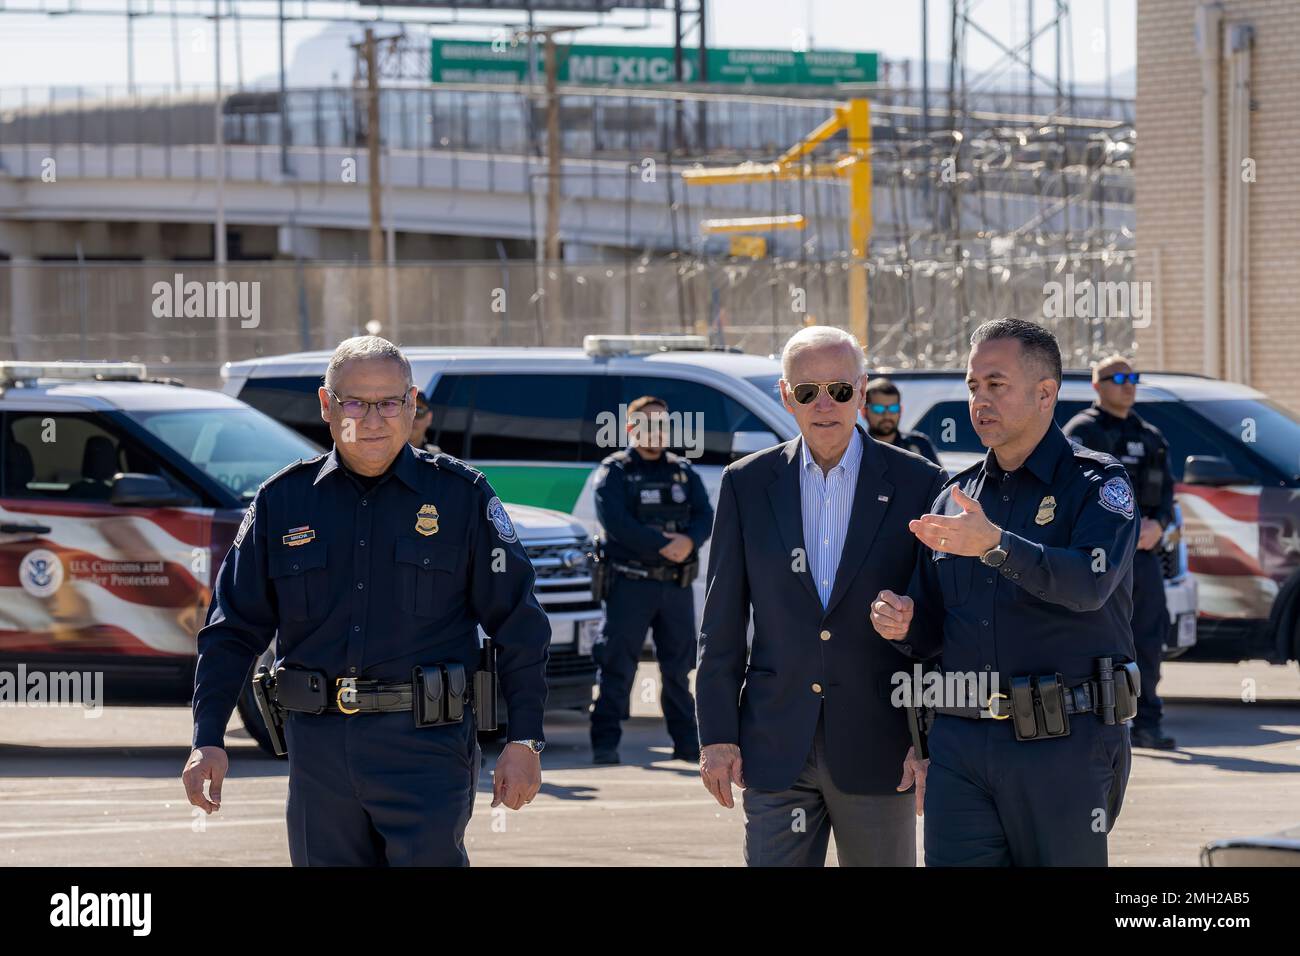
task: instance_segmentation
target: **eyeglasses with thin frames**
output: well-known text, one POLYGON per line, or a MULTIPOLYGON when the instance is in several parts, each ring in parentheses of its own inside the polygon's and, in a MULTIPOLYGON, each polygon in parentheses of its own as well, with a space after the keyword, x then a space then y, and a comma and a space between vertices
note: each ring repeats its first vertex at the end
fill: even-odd
POLYGON ((356 399, 343 399, 331 389, 326 390, 342 410, 345 418, 360 420, 367 416, 371 407, 375 407, 382 418, 390 419, 398 416, 403 408, 407 403, 407 398, 398 399, 384 399, 372 402, 356 399))

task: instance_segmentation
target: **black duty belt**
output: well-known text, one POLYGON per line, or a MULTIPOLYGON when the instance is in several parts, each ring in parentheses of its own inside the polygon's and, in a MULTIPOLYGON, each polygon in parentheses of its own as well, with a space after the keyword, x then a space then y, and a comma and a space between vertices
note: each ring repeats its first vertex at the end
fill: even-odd
POLYGON ((663 566, 655 567, 631 565, 619 562, 610 562, 613 570, 625 576, 641 580, 652 580, 664 582, 679 582, 681 572, 678 566, 663 566))
MULTIPOLYGON (((961 707, 937 706, 930 708, 934 713, 971 719, 979 718, 1001 720, 1010 719, 1012 715, 1009 695, 1004 693, 992 693, 987 707, 961 707)), ((1063 697, 1066 714, 1072 716, 1078 714, 1101 714, 1100 695, 1095 681, 1090 680, 1072 687, 1065 688, 1066 692, 1063 697)))
POLYGON ((323 672, 297 668, 280 667, 277 671, 272 689, 272 700, 280 710, 316 715, 332 712, 347 715, 385 713, 413 713, 418 727, 463 721, 466 706, 473 707, 475 674, 467 675, 463 664, 445 663, 413 668, 411 682, 399 682, 346 678, 337 678, 330 682, 323 672))

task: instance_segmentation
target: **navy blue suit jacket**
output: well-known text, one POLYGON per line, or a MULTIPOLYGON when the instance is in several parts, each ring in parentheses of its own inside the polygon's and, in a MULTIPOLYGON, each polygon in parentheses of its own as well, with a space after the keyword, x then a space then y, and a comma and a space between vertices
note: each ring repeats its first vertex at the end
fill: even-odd
POLYGON ((907 522, 927 512, 947 479, 941 468, 914 454, 871 440, 860 427, 863 452, 848 531, 829 602, 824 609, 807 565, 801 510, 799 439, 745 457, 724 470, 713 529, 696 686, 701 745, 732 742, 740 746, 746 784, 761 790, 784 790, 793 784, 808 758, 823 703, 826 759, 833 783, 846 793, 894 793, 909 743, 905 711, 890 705, 892 675, 911 666, 893 644, 878 635, 869 621, 870 605, 882 589, 906 593, 920 547, 907 522), (747 627, 752 613, 754 628, 753 650, 747 649, 747 627))

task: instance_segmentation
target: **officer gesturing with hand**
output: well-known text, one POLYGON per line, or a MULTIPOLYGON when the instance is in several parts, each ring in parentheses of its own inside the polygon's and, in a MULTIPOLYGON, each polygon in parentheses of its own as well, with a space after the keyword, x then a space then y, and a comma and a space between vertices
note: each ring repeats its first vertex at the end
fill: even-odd
POLYGON ((1004 319, 983 324, 972 334, 967 374, 971 423, 989 451, 983 460, 950 480, 926 513, 908 524, 921 547, 907 594, 881 590, 871 604, 870 619, 878 634, 916 659, 942 656, 945 688, 975 688, 978 699, 945 699, 932 709, 925 807, 926 865, 1106 865, 1108 835, 1121 809, 1131 763, 1127 720, 1135 714, 1138 687, 1131 627, 1132 568, 1139 523, 1131 481, 1116 458, 1070 444, 1052 419, 1061 380, 1060 349, 1052 333, 1027 321, 1004 319))

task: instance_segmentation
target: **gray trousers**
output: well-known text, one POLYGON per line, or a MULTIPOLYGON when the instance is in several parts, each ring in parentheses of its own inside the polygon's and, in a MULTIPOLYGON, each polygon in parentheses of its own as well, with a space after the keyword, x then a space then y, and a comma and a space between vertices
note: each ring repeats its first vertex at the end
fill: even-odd
POLYGON ((819 718, 811 752, 799 776, 791 788, 775 792, 746 788, 742 797, 745 816, 745 859, 747 866, 820 867, 825 863, 830 834, 834 832, 839 866, 916 866, 916 827, 914 792, 864 795, 845 793, 836 788, 825 765, 823 724, 819 718))

